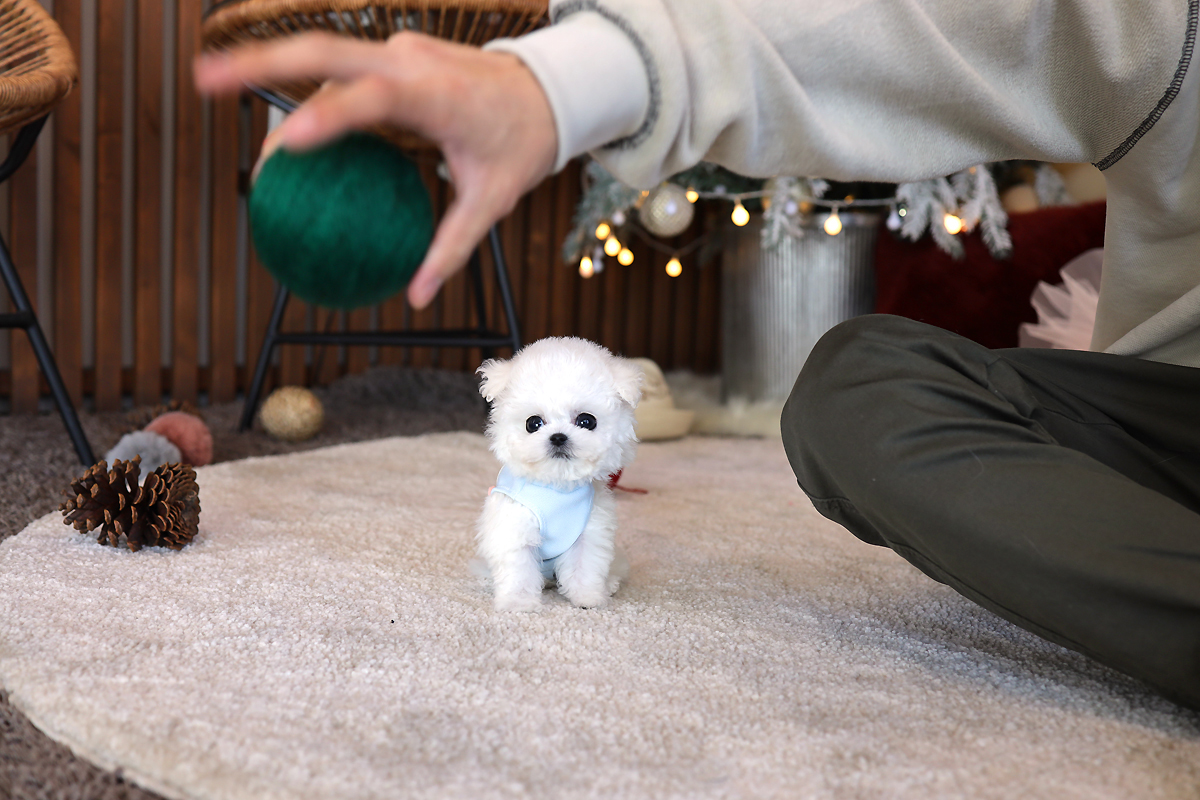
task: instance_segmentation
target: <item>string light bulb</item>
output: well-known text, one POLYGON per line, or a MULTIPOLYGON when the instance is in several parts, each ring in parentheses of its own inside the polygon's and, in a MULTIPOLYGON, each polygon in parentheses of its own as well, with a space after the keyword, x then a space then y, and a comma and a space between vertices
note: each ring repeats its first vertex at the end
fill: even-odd
POLYGON ((672 257, 666 265, 665 270, 667 275, 673 278, 678 277, 682 272, 682 265, 677 257, 672 257))
POLYGON ((618 239, 614 235, 609 235, 604 244, 604 253, 611 257, 616 256, 622 251, 622 246, 618 239))
POLYGON ((943 223, 946 231, 952 235, 960 233, 964 228, 964 221, 959 217, 950 213, 944 215, 943 223))
POLYGON ((688 202, 693 204, 697 202, 700 196, 698 191, 690 186, 686 191, 686 198, 688 202))
POLYGON ((823 225, 824 231, 831 236, 836 236, 842 231, 843 226, 836 207, 831 209, 830 213, 823 225))
POLYGON ((902 221, 901 216, 894 206, 890 211, 886 219, 886 225, 887 229, 894 232, 899 230, 902 226, 902 221))
POLYGON ((595 237, 599 240, 605 240, 611 235, 611 226, 606 222, 600 222, 595 231, 595 237))
POLYGON ((622 248, 617 255, 617 259, 620 264, 624 266, 628 266, 632 264, 634 260, 634 255, 632 251, 627 248, 622 248))
POLYGON ((731 217, 734 224, 740 227, 745 226, 750 221, 750 215, 748 211, 742 203, 740 199, 738 199, 733 210, 731 217))
POLYGON ((585 256, 580 260, 579 271, 580 276, 584 278, 591 278, 595 272, 593 260, 589 256, 585 256))

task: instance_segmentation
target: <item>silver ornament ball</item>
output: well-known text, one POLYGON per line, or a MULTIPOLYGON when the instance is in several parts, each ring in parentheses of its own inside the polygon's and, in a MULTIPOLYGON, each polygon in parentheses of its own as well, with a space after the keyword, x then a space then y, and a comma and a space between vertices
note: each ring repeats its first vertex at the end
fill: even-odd
POLYGON ((687 198, 687 194, 684 188, 672 183, 665 183, 652 191, 639 210, 639 218, 644 227, 654 235, 666 238, 678 235, 689 227, 694 217, 694 208, 687 198))

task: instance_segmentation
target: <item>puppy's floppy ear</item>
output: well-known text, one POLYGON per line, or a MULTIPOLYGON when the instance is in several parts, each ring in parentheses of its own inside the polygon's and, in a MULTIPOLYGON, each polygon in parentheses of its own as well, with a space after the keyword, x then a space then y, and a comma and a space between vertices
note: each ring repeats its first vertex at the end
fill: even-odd
POLYGON ((487 401, 491 402, 502 393, 507 384, 512 367, 512 360, 487 359, 475 372, 483 377, 479 387, 480 393, 487 401))
POLYGON ((641 398, 644 375, 640 367, 630 360, 619 357, 613 357, 610 363, 616 391, 620 397, 632 407, 636 408, 641 398))

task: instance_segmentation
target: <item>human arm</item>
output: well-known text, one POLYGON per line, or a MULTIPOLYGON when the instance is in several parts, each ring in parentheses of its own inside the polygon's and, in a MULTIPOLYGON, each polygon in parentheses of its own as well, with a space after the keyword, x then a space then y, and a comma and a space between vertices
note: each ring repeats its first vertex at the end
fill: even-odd
MULTIPOLYGON (((1189 3, 1163 0, 993 0, 968 4, 955 0, 848 0, 836 3, 765 0, 565 0, 551 3, 556 24, 539 43, 532 37, 505 45, 535 66, 548 46, 580 53, 580 63, 538 73, 550 97, 578 95, 576 74, 602 67, 618 77, 629 73, 611 66, 624 56, 591 46, 573 20, 598 13, 623 30, 635 46, 651 96, 642 125, 631 135, 592 152, 615 174, 631 185, 648 186, 701 160, 714 161, 746 175, 811 175, 837 179, 904 181, 948 173, 981 162, 1013 158, 1101 162, 1115 155, 1169 104, 1172 85, 1186 70, 1194 24, 1189 3)), ((580 150, 567 127, 560 125, 559 163, 580 150)))
POLYGON ((284 140, 288 147, 306 147, 347 129, 384 121, 409 127, 443 144, 461 199, 447 217, 408 294, 417 307, 427 304, 442 281, 462 263, 489 225, 509 210, 524 191, 571 157, 589 150, 626 183, 646 187, 703 159, 748 175, 793 174, 857 180, 903 181, 943 174, 985 161, 1013 158, 1110 163, 1124 154, 1170 104, 1187 67, 1197 0, 992 0, 966 5, 957 0, 846 0, 836 4, 779 0, 566 0, 551 4, 557 25, 527 37, 489 44, 497 52, 442 53, 457 46, 402 34, 395 42, 423 40, 424 52, 403 53, 403 46, 298 39, 197 65, 197 83, 207 91, 234 91, 245 81, 301 76, 336 79, 342 103, 310 104, 289 121, 284 140))

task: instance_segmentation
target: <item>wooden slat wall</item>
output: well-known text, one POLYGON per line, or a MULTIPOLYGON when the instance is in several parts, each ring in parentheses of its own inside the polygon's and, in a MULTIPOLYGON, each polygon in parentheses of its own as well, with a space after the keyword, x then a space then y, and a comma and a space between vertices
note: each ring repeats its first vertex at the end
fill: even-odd
MULTIPOLYGON (((123 171, 122 156, 123 116, 124 0, 97 0, 98 37, 96 51, 96 115, 95 280, 95 366, 94 397, 97 410, 111 410, 119 408, 121 400, 121 335, 125 310, 122 306, 122 217, 123 171)), ((82 64, 80 70, 94 67, 82 64)))
MULTIPOLYGON (((53 140, 32 157, 7 186, 9 246, 34 301, 48 280, 54 308, 41 311, 67 388, 78 405, 86 396, 97 410, 157 402, 165 396, 191 401, 223 402, 235 398, 250 380, 276 289, 248 245, 244 205, 238 198, 267 128, 266 106, 257 99, 204 101, 193 89, 189 64, 199 48, 199 21, 207 0, 53 0, 53 11, 77 54, 95 54, 81 69, 94 71, 85 84, 96 96, 86 98, 82 86, 57 108, 45 135, 53 140), (49 218, 38 216, 38 170, 53 174, 49 218), (47 263, 39 266, 37 242, 46 225, 54 248, 47 263), (125 69, 132 63, 134 78, 126 94, 125 69), (132 353, 122 353, 122 339, 133 341, 132 353)), ((635 264, 623 268, 610 258, 605 271, 588 280, 558 258, 581 188, 577 164, 533 190, 499 226, 525 342, 550 335, 583 335, 627 356, 651 356, 666 369, 717 370, 719 265, 700 268, 693 256, 684 260, 684 275, 672 280, 663 272, 667 257, 634 240, 635 264)), ((278 349, 268 385, 322 383, 381 364, 473 371, 484 354, 478 349, 285 347, 278 349)), ((413 312, 399 295, 371 309, 334 314, 291 301, 284 322, 284 330, 405 329, 476 326, 478 313, 467 273, 451 279, 431 309, 413 312)), ((32 412, 46 389, 24 335, 14 331, 0 360, 0 397, 14 413, 32 412)), ((439 212, 452 201, 452 189, 436 177, 437 154, 420 154, 417 160, 439 212)), ((498 321, 502 308, 489 248, 483 250, 485 312, 498 321)), ((714 222, 702 221, 677 242, 682 245, 714 222)))
POLYGON ((135 347, 133 400, 140 405, 156 403, 162 394, 161 367, 161 290, 163 177, 162 172, 163 142, 163 17, 161 0, 137 0, 136 88, 135 129, 135 214, 134 227, 135 307, 133 314, 135 329, 135 347))
MULTIPOLYGON (((55 358, 68 392, 77 406, 81 403, 83 392, 83 356, 85 335, 82 325, 81 223, 82 219, 82 91, 76 90, 57 106, 52 116, 54 135, 54 183, 53 214, 55 326, 52 340, 55 358)), ((56 0, 54 8, 55 16, 78 59, 82 37, 82 0, 56 0)), ((33 204, 34 198, 25 196, 20 202, 33 204)))
MULTIPOLYGON (((9 242, 10 253, 29 298, 37 311, 37 292, 29 287, 36 283, 36 249, 37 231, 36 204, 23 202, 23 198, 36 196, 36 180, 38 165, 38 153, 36 147, 30 154, 27 160, 11 179, 9 242)), ((36 411, 38 396, 38 366, 32 349, 25 335, 17 334, 10 337, 12 352, 12 405, 15 413, 36 411)))
POLYGON ((176 3, 175 76, 174 164, 173 251, 173 306, 171 378, 169 392, 175 399, 194 403, 198 398, 199 311, 197 299, 199 287, 202 172, 203 118, 201 103, 191 77, 190 63, 199 51, 199 35, 202 6, 200 0, 180 0, 176 3))
POLYGON ((238 219, 239 215, 238 190, 240 164, 239 129, 240 113, 238 97, 226 97, 213 102, 212 158, 210 295, 209 390, 210 402, 226 402, 235 398, 237 386, 237 296, 239 292, 238 279, 238 219))

